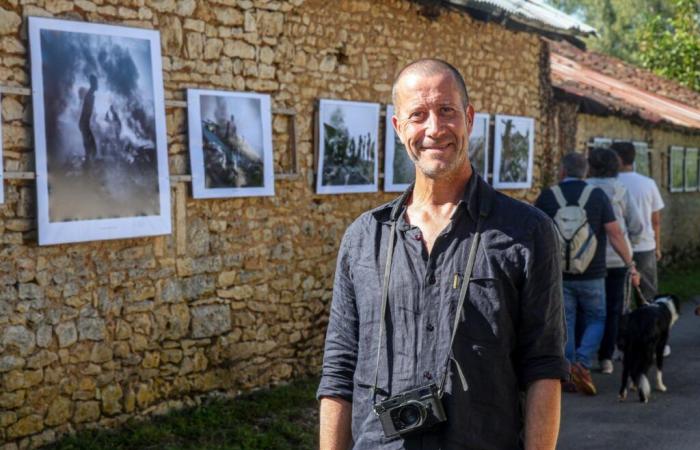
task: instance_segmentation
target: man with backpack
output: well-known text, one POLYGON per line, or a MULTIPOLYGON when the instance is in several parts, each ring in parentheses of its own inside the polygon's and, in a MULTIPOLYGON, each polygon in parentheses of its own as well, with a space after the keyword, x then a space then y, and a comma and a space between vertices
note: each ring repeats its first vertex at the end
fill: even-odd
POLYGON ((558 233, 562 260, 564 301, 567 336, 565 355, 571 366, 571 376, 573 383, 564 386, 567 391, 580 391, 589 395, 595 395, 597 391, 590 375, 591 359, 599 347, 604 331, 606 313, 605 292, 605 280, 606 272, 605 251, 607 239, 630 271, 633 283, 638 284, 639 280, 631 254, 607 196, 602 190, 584 182, 588 167, 587 161, 584 155, 572 152, 563 156, 560 174, 560 183, 542 192, 534 205, 553 218, 558 233), (584 322, 580 343, 576 346, 575 332, 577 319, 584 322))

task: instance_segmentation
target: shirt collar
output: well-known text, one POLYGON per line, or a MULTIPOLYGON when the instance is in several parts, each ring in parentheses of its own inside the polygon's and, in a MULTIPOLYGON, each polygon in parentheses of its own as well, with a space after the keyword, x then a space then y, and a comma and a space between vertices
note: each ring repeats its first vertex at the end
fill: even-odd
MULTIPOLYGON (((472 166, 472 175, 467 183, 463 197, 459 202, 455 214, 461 209, 466 209, 472 220, 477 221, 479 214, 479 195, 493 195, 493 190, 483 179, 472 166)), ((393 208, 400 199, 401 196, 390 202, 380 206, 370 212, 379 223, 388 224, 391 220, 390 216, 393 208)), ((408 187, 407 191, 412 191, 414 185, 412 184, 408 187)))

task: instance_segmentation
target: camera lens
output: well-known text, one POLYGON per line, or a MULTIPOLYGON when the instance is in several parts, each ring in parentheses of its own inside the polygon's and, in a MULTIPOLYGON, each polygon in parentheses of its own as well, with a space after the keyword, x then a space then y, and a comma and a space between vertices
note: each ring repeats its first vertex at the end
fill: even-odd
POLYGON ((416 425, 420 421, 421 417, 421 413, 419 409, 416 405, 409 404, 404 406, 399 412, 399 419, 404 427, 408 428, 416 425))

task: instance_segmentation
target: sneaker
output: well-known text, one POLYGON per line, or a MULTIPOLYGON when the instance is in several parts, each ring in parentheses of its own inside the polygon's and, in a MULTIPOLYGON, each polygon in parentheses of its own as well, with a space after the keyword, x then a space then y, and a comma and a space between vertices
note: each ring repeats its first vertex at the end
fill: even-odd
POLYGON ((579 363, 577 362, 571 366, 571 375, 573 383, 574 383, 579 391, 587 395, 596 395, 597 391, 592 379, 591 375, 589 370, 579 363))
POLYGON ((608 359, 605 359, 600 361, 600 369, 601 373, 606 374, 612 374, 614 369, 613 366, 612 360, 608 359))
POLYGON ((671 353, 671 349, 669 345, 665 345, 663 352, 663 356, 666 357, 668 357, 671 353))

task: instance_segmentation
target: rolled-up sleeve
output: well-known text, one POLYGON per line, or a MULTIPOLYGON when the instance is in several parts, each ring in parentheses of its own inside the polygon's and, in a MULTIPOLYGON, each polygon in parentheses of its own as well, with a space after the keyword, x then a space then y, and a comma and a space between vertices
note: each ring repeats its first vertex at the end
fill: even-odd
POLYGON ((569 375, 569 367, 564 355, 566 335, 563 310, 562 274, 560 264, 560 251, 555 229, 551 220, 545 218, 539 220, 533 231, 529 259, 526 264, 525 279, 521 290, 519 318, 516 330, 517 335, 516 368, 520 386, 524 389, 532 382, 541 379, 567 379, 569 375))
POLYGON ((352 231, 348 230, 342 240, 337 261, 329 321, 326 337, 321 379, 316 398, 327 397, 338 397, 352 402, 353 388, 353 377, 357 361, 358 323, 358 317, 351 271, 351 264, 349 250, 352 231))

